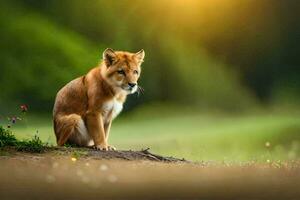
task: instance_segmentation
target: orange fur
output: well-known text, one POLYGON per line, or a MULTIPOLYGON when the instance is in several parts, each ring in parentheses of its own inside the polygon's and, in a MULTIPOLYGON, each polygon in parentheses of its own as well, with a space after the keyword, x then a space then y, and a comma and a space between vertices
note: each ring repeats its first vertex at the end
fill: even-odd
POLYGON ((56 135, 58 145, 61 146, 67 142, 81 146, 88 146, 93 145, 98 149, 104 150, 115 149, 107 143, 110 129, 113 118, 120 112, 128 94, 134 93, 137 89, 137 84, 141 71, 140 66, 143 61, 144 55, 143 49, 137 53, 133 53, 118 51, 114 51, 111 49, 106 49, 103 54, 103 60, 98 67, 93 68, 84 76, 74 79, 62 88, 57 94, 53 111, 54 130, 56 135))

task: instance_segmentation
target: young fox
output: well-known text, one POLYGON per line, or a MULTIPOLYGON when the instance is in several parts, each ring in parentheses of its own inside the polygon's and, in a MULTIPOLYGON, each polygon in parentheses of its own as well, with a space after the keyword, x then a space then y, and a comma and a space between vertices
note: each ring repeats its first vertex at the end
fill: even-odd
POLYGON ((114 150, 116 149, 108 144, 108 139, 112 121, 121 111, 127 95, 135 93, 139 88, 137 84, 141 71, 141 65, 145 54, 143 49, 137 53, 132 53, 120 51, 114 51, 111 49, 106 49, 103 53, 103 60, 98 67, 93 68, 84 76, 74 79, 62 88, 57 94, 53 111, 54 130, 56 135, 57 143, 60 147, 66 143, 75 144, 79 146, 93 146, 99 150, 114 150))

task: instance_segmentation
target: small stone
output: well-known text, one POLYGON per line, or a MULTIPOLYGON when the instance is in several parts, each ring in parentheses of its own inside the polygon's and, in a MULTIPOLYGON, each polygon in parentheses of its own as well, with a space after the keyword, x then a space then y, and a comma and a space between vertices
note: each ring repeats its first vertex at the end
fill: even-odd
POLYGON ((47 175, 46 178, 46 182, 51 183, 52 183, 56 181, 55 177, 51 175, 47 175))
POLYGON ((82 182, 86 184, 90 182, 90 179, 88 177, 84 176, 83 176, 81 180, 82 180, 82 182))
POLYGON ((83 176, 83 172, 81 170, 77 170, 76 174, 78 175, 76 176, 83 176))
POLYGON ((109 182, 113 183, 117 181, 119 179, 114 175, 109 175, 107 179, 108 179, 109 182))
POLYGON ((107 171, 108 169, 107 165, 103 164, 99 166, 101 167, 99 169, 102 171, 107 171))
POLYGON ((54 162, 52 165, 53 168, 56 168, 60 165, 56 162, 54 162))

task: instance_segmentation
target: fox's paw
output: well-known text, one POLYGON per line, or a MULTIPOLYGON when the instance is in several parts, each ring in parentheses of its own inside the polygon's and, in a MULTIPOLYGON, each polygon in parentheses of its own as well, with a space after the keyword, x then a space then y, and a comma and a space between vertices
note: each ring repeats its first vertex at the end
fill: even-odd
POLYGON ((114 146, 108 145, 108 150, 110 150, 115 151, 116 149, 114 146))
POLYGON ((108 151, 109 149, 108 145, 104 144, 100 144, 102 145, 94 145, 93 147, 95 150, 108 151))

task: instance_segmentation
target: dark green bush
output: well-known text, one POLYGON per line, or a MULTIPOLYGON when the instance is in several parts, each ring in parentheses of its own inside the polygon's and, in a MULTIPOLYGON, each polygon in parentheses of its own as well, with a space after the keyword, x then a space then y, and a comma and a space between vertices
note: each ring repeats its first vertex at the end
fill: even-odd
POLYGON ((43 143, 40 138, 36 135, 31 139, 25 140, 18 140, 13 134, 10 130, 7 130, 0 126, 0 148, 8 147, 12 147, 16 149, 18 151, 29 152, 36 153, 40 153, 44 151, 47 146, 47 144, 43 143))
POLYGON ((4 129, 1 125, 0 127, 0 148, 8 146, 16 146, 18 142, 18 141, 15 136, 14 136, 10 130, 8 130, 4 129))
POLYGON ((36 134, 32 139, 28 140, 18 141, 17 145, 16 143, 16 148, 18 151, 33 152, 40 153, 44 151, 46 146, 36 134))

